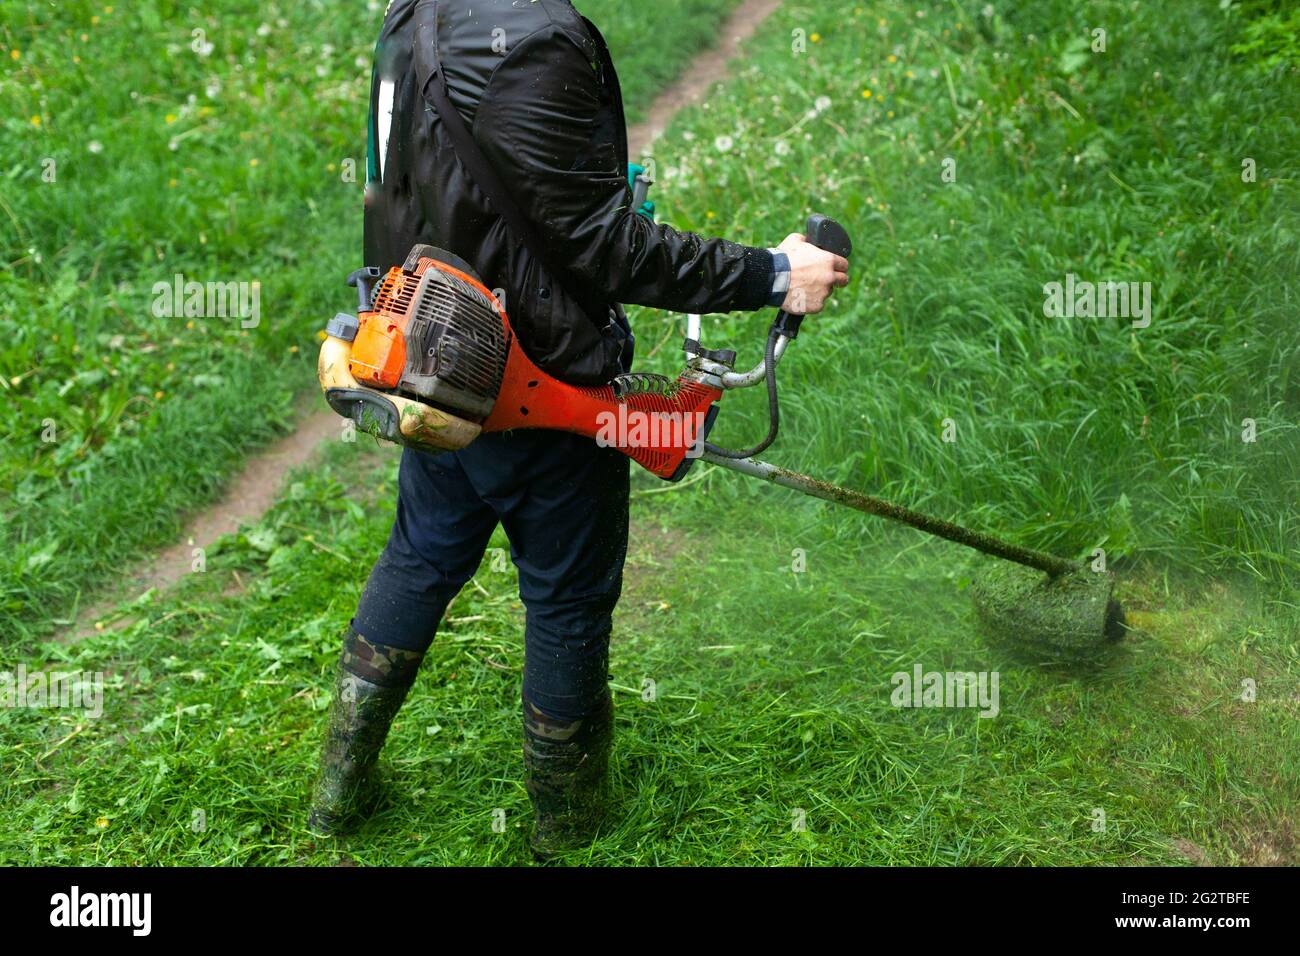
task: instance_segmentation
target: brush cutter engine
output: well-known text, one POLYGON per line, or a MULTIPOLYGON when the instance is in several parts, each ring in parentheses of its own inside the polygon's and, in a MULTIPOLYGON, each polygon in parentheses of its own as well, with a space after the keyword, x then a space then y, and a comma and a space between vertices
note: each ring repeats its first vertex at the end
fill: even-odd
MULTIPOLYGON (((449 253, 427 246, 416 246, 401 269, 392 269, 379 283, 371 306, 367 280, 378 278, 364 271, 348 277, 360 287, 361 309, 349 359, 349 369, 360 385, 428 404, 437 409, 479 424, 490 414, 500 390, 509 348, 508 327, 497 299, 474 278, 467 265, 449 253)), ((339 316, 328 332, 349 326, 349 316, 339 316)))

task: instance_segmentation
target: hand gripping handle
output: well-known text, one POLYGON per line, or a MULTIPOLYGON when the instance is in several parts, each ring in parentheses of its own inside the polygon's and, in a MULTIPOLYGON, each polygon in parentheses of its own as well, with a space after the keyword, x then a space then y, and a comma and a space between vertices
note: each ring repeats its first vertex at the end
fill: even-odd
MULTIPOLYGON (((808 242, 824 250, 846 258, 850 258, 852 251, 852 242, 846 230, 836 221, 822 214, 814 214, 809 217, 806 226, 805 238, 808 242)), ((789 339, 794 339, 797 335, 804 316, 781 310, 775 320, 773 326, 778 333, 789 339)))

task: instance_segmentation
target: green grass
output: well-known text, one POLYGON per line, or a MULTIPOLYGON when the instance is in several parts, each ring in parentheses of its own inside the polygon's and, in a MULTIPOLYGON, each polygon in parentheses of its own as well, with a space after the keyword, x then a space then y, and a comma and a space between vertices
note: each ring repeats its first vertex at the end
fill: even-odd
MULTIPOLYGON (((370 53, 383 4, 255 3, 239 0, 201 16, 170 0, 108 4, 73 1, 7 6, 0 16, 0 110, 6 147, 0 171, 0 497, 12 505, 0 509, 0 633, 40 633, 77 596, 150 547, 175 539, 186 511, 210 501, 252 448, 294 425, 288 401, 314 383, 315 334, 329 315, 354 303, 341 279, 358 264, 370 53), (238 319, 155 316, 155 282, 171 283, 177 273, 196 281, 259 283, 260 321, 250 328, 238 319)), ((629 116, 634 122, 657 91, 713 33, 735 0, 672 0, 649 7, 590 0, 581 8, 605 28, 625 79, 629 116)))
MULTIPOLYGON (((712 535, 659 526, 657 496, 636 497, 634 544, 611 657, 617 708, 616 823, 607 836, 569 861, 602 864, 829 864, 1178 863, 1201 851, 1216 863, 1263 862, 1293 852, 1297 775, 1295 610, 1280 614, 1255 597, 1197 593, 1175 583, 1129 584, 1126 597, 1143 627, 1101 668, 1069 673, 967 637, 969 614, 960 586, 972 562, 949 548, 898 535, 867 548, 823 514, 779 507, 782 493, 754 485, 744 496, 755 523, 733 525, 727 550, 718 553, 712 535), (1000 672, 1000 712, 988 720, 969 710, 895 709, 891 676, 924 668, 1000 672), (1245 676, 1258 682, 1257 702, 1239 701, 1245 676), (795 548, 805 550, 806 571, 791 572, 795 548), (1092 829, 1097 808, 1106 813, 1105 831, 1092 829), (802 809, 806 831, 791 828, 802 809)), ((385 750, 388 804, 352 838, 320 842, 304 833, 303 819, 338 642, 364 579, 363 570, 386 537, 391 501, 348 500, 373 451, 333 445, 324 464, 298 474, 266 520, 211 554, 206 573, 193 575, 171 596, 150 595, 123 610, 118 625, 48 659, 47 670, 106 672, 105 715, 96 721, 74 711, 0 710, 0 730, 12 747, 0 797, 5 820, 0 863, 326 865, 347 857, 368 864, 526 863, 527 810, 518 751, 518 689, 522 619, 513 574, 493 571, 490 558, 454 605, 385 750), (506 833, 492 831, 492 813, 506 810, 506 833)), ((382 486, 392 488, 394 456, 387 455, 382 486)), ((728 478, 702 478, 710 493, 728 478)))

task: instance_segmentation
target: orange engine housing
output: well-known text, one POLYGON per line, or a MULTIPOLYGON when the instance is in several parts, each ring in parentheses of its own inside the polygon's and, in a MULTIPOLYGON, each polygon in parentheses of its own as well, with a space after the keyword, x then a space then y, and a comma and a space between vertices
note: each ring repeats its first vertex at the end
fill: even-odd
POLYGON ((524 352, 497 297, 472 274, 438 259, 421 254, 415 266, 393 267, 381 282, 372 311, 361 312, 348 366, 359 384, 421 401, 480 424, 484 433, 526 428, 555 429, 591 437, 601 444, 618 449, 647 470, 667 480, 681 479, 700 452, 715 417, 722 390, 681 376, 675 379, 647 373, 624 374, 605 387, 585 387, 566 384, 543 372, 524 352), (475 402, 469 402, 464 380, 456 387, 420 395, 415 380, 430 381, 434 374, 415 375, 415 364, 426 352, 439 368, 447 352, 457 356, 478 349, 459 363, 477 376, 475 402), (416 327, 424 338, 408 352, 409 339, 416 327), (468 405, 481 410, 490 402, 490 412, 477 415, 468 405), (492 353, 504 350, 503 369, 492 353), (430 269, 441 273, 425 280, 430 269), (494 386, 496 394, 482 394, 494 386))

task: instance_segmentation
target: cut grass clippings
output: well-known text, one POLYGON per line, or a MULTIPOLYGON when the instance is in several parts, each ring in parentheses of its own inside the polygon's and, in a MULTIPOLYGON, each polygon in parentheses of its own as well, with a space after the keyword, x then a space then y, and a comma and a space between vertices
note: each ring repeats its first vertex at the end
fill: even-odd
MULTIPOLYGON (((617 620, 610 667, 617 706, 613 825, 593 846, 566 859, 590 864, 1151 864, 1187 862, 1181 846, 1195 845, 1214 863, 1248 862, 1261 845, 1294 863, 1294 844, 1282 841, 1297 802, 1295 618, 1242 591, 1209 594, 1148 572, 1121 585, 1141 628, 1097 666, 1071 669, 1045 664, 971 638, 971 612, 962 587, 984 559, 900 532, 871 547, 828 534, 816 516, 780 507, 788 493, 753 483, 747 494, 754 523, 732 525, 722 550, 715 534, 657 528, 656 508, 638 497, 625 595, 617 620), (999 675, 996 710, 895 707, 898 679, 921 669, 999 675), (1256 699, 1242 700, 1244 677, 1255 680, 1256 699)), ((383 754, 386 804, 350 838, 320 841, 305 832, 306 809, 339 643, 370 564, 387 535, 395 461, 390 458, 379 504, 349 500, 350 475, 369 466, 365 447, 339 444, 322 465, 298 474, 265 520, 211 552, 206 573, 191 575, 173 595, 149 595, 128 609, 135 623, 68 648, 47 645, 46 670, 104 672, 103 717, 68 710, 0 709, 0 728, 12 754, 0 790, 0 863, 97 865, 464 864, 527 864, 528 811, 517 732, 523 616, 512 571, 502 572, 492 552, 452 607, 383 754), (507 814, 504 834, 492 829, 498 808, 507 814)))

